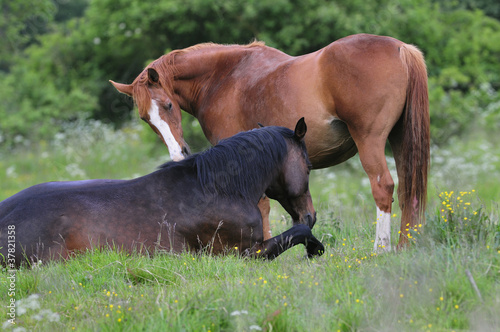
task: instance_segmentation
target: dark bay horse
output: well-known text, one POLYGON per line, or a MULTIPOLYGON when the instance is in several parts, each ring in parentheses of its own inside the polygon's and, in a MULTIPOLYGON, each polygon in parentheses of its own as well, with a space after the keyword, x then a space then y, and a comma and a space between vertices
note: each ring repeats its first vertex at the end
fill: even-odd
POLYGON ((322 254, 324 247, 310 232, 316 218, 308 186, 309 171, 311 167, 303 140, 306 130, 305 123, 302 118, 297 124, 295 131, 282 127, 267 127, 242 133, 222 141, 214 147, 200 154, 193 155, 180 162, 170 162, 151 174, 132 180, 94 180, 44 183, 26 189, 0 203, 0 255, 3 264, 19 266, 23 261, 31 262, 68 257, 72 252, 95 246, 111 245, 124 250, 152 251, 157 248, 178 252, 187 249, 197 251, 208 247, 212 254, 224 253, 230 247, 244 255, 273 259, 290 247, 300 243, 305 244, 309 256, 322 254), (264 192, 270 197, 278 200, 294 219, 294 226, 279 236, 263 241, 262 218, 257 204, 264 192))
POLYGON ((133 97, 142 119, 149 123, 165 142, 173 160, 181 159, 190 151, 182 137, 181 109, 196 117, 209 141, 213 144, 224 138, 255 127, 258 122, 268 125, 291 126, 299 117, 305 117, 309 127, 306 145, 314 168, 323 168, 341 163, 358 153, 362 164, 369 178, 377 210, 375 249, 390 250, 390 222, 394 183, 386 163, 385 152, 386 140, 390 142, 396 163, 399 182, 398 195, 402 211, 401 230, 398 248, 408 243, 406 230, 422 222, 426 203, 428 164, 430 159, 430 128, 426 64, 422 54, 416 47, 392 38, 362 34, 340 39, 314 53, 293 57, 259 42, 244 46, 234 45, 201 44, 181 50, 172 51, 149 64, 130 85, 111 82, 121 92, 133 97))

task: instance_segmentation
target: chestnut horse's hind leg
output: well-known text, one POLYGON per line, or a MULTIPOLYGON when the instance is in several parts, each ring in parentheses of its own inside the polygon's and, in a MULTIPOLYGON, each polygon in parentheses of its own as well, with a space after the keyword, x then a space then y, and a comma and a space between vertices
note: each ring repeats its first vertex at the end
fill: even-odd
POLYGON ((374 137, 373 140, 365 139, 356 142, 358 147, 359 156, 364 169, 368 176, 370 181, 373 196, 377 207, 376 234, 374 246, 374 251, 391 251, 391 245, 390 222, 394 188, 394 182, 389 171, 385 157, 385 139, 377 138, 374 137))
POLYGON ((292 227, 292 228, 279 235, 268 240, 263 241, 262 243, 253 247, 247 254, 253 257, 260 257, 268 259, 273 259, 275 258, 288 249, 298 244, 305 244, 308 256, 310 257, 324 254, 324 247, 321 242, 314 237, 308 225, 299 224, 292 227))

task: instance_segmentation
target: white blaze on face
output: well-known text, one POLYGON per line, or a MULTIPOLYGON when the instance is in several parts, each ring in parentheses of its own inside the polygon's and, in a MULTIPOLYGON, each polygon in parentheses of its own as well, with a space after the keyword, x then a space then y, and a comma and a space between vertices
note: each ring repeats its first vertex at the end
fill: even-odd
POLYGON ((390 217, 391 219, 390 213, 384 212, 377 207, 376 235, 374 246, 374 251, 376 252, 378 251, 387 252, 391 250, 390 231, 390 217))
POLYGON ((155 126, 160 133, 162 137, 168 148, 170 156, 173 161, 180 161, 184 158, 181 147, 175 139, 172 133, 168 124, 160 117, 158 105, 155 100, 151 100, 151 107, 149 111, 149 120, 151 124, 155 126))

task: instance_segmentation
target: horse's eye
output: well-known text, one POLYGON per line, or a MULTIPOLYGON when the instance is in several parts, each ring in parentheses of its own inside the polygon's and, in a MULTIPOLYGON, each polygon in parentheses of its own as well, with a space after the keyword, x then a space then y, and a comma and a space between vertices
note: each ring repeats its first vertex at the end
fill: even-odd
POLYGON ((171 102, 168 102, 166 105, 167 110, 170 111, 171 111, 173 106, 171 102))
POLYGON ((310 174, 311 170, 313 169, 312 164, 308 164, 307 166, 308 172, 307 170, 307 174, 310 174))

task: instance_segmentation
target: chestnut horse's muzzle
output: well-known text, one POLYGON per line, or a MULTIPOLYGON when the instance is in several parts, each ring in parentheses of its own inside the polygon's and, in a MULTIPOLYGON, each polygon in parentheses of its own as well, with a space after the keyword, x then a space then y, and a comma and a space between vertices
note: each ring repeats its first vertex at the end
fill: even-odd
POLYGON ((191 156, 191 151, 189 147, 186 142, 186 144, 182 146, 182 154, 185 158, 189 156, 190 154, 191 156))

